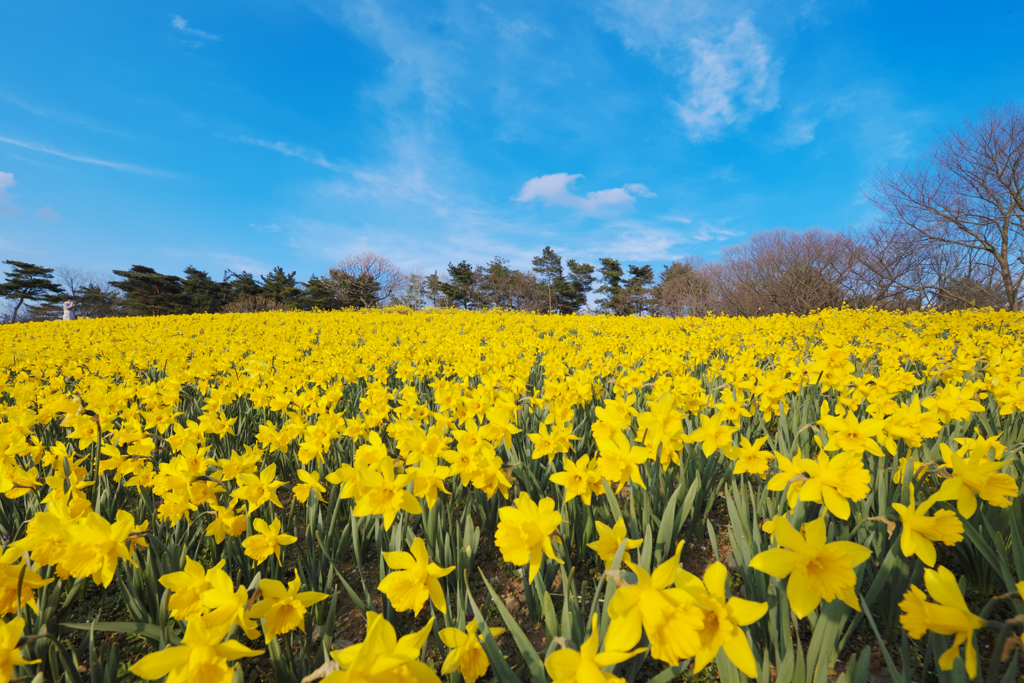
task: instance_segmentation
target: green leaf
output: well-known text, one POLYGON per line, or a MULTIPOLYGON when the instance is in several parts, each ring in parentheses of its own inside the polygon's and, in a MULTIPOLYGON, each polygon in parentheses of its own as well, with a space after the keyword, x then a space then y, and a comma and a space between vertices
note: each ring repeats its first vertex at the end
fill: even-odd
POLYGON ((661 521, 654 550, 654 565, 660 565, 673 551, 672 545, 676 535, 676 530, 675 526, 677 499, 682 488, 681 484, 675 490, 667 502, 661 521))
MULTIPOLYGON (((488 627, 485 618, 470 595, 468 601, 476 619, 478 626, 477 632, 481 635, 481 644, 495 673, 495 678, 501 683, 520 683, 520 679, 509 666, 488 627)), ((541 681, 548 680, 545 676, 541 681)))
POLYGON ((64 627, 88 631, 94 629, 98 631, 141 635, 155 641, 159 641, 163 634, 161 630, 157 625, 149 623, 131 622, 94 622, 90 623, 61 623, 64 627))
MULTIPOLYGON (((527 637, 509 611, 505 608, 504 604, 487 580, 482 570, 478 570, 495 606, 499 612, 506 627, 516 643, 530 671, 534 681, 543 682, 548 680, 540 657, 527 637)), ((482 625, 477 631, 487 631, 483 626, 483 622, 478 615, 478 623, 482 625)), ((474 612, 477 612, 474 604, 474 612)))

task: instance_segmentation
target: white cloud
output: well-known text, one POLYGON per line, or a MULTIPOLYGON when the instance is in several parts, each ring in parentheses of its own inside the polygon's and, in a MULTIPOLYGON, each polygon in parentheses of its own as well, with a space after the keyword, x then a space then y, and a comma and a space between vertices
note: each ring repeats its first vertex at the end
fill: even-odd
POLYGON ((4 137, 0 137, 1 142, 74 161, 111 168, 126 172, 148 175, 154 175, 168 177, 174 177, 174 175, 161 170, 151 169, 130 164, 74 155, 57 150, 48 146, 30 142, 21 141, 4 137))
MULTIPOLYGON (((172 17, 171 25, 175 28, 184 33, 204 41, 214 41, 221 40, 219 36, 197 29, 188 26, 188 21, 177 15, 172 17)), ((197 46, 202 44, 202 42, 198 42, 197 46)))
POLYGON ((0 215, 20 215, 22 211, 21 208, 13 203, 14 196, 8 193, 6 190, 16 184, 13 173, 0 172, 0 215))
POLYGON ((767 41, 747 15, 736 18, 737 10, 725 4, 708 5, 692 0, 614 0, 600 17, 606 27, 619 34, 626 47, 647 56, 665 72, 680 79, 685 101, 676 104, 676 111, 689 137, 695 141, 717 137, 729 126, 745 124, 761 113, 772 110, 778 105, 781 65, 772 55, 767 41))
POLYGON ((655 196, 646 186, 636 183, 627 184, 622 187, 589 192, 585 197, 573 194, 569 188, 582 174, 555 173, 530 179, 525 183, 515 200, 522 202, 540 200, 549 205, 558 205, 570 207, 592 215, 604 209, 615 207, 632 207, 637 197, 651 197, 655 196))
POLYGON ((301 146, 279 141, 273 142, 253 138, 246 136, 240 136, 238 140, 244 143, 257 146, 276 151, 284 155, 297 158, 333 171, 341 171, 342 167, 328 161, 322 153, 316 150, 311 150, 301 146))
POLYGON ((61 221, 61 216, 57 211, 48 206, 39 209, 36 213, 37 216, 42 219, 49 222, 58 223, 61 221))
POLYGON ((748 19, 738 19, 730 33, 719 41, 692 40, 693 63, 690 70, 691 93, 686 103, 679 106, 678 113, 685 125, 691 138, 697 139, 717 136, 726 126, 749 120, 757 113, 774 109, 778 103, 778 78, 772 74, 770 58, 767 45, 748 19))
POLYGON ((250 224, 250 228, 251 227, 255 228, 258 232, 271 232, 275 233, 281 231, 281 226, 275 223, 276 224, 268 224, 264 225, 256 224, 250 224))

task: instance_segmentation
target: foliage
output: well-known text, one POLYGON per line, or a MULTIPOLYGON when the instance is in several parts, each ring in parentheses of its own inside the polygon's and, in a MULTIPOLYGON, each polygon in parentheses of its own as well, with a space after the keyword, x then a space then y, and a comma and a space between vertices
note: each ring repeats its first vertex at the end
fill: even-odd
POLYGON ((61 293, 61 287, 52 281, 53 269, 45 268, 30 263, 12 260, 7 260, 3 262, 12 268, 6 272, 6 280, 0 284, 0 297, 6 298, 16 302, 10 317, 10 322, 16 322, 19 310, 26 300, 45 300, 52 305, 57 302, 61 293))

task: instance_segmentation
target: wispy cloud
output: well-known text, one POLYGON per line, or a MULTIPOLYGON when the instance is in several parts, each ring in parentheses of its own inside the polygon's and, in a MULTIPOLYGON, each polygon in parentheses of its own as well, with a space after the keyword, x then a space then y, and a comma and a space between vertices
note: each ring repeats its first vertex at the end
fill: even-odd
POLYGON ((61 219, 60 213, 48 206, 45 206, 36 211, 36 215, 43 220, 54 223, 59 223, 61 219))
POLYGON ((106 133, 121 134, 120 132, 105 128, 88 119, 69 113, 53 109, 29 102, 7 91, 0 89, 0 99, 37 116, 58 122, 75 124, 87 127, 96 131, 106 133))
POLYGON ((255 228, 259 232, 270 232, 275 233, 281 231, 281 226, 275 223, 276 224, 267 224, 263 225, 259 224, 250 224, 250 227, 255 228))
POLYGON ((601 248, 589 255, 594 258, 613 253, 617 258, 644 262, 677 260, 688 254, 685 245, 697 243, 724 242, 742 234, 707 222, 691 227, 692 220, 666 216, 660 220, 678 224, 666 226, 655 221, 629 220, 609 221, 602 230, 601 248), (688 226, 683 229, 679 224, 688 226))
POLYGON ((556 173, 533 178, 524 183, 519 194, 514 200, 521 202, 539 200, 548 205, 559 205, 576 209, 590 215, 612 208, 632 207, 638 197, 656 197, 646 186, 636 183, 627 184, 622 187, 589 192, 586 196, 575 195, 570 190, 570 186, 583 174, 556 173))
POLYGON ((171 25, 178 30, 199 40, 196 46, 201 45, 203 41, 216 41, 220 40, 220 36, 188 26, 188 21, 178 15, 174 15, 171 21, 171 25))
POLYGON ((240 135, 237 140, 244 143, 261 147, 275 151, 286 156, 293 157, 333 171, 341 171, 343 167, 328 161, 322 153, 316 150, 308 149, 302 146, 280 141, 273 142, 240 135))
POLYGON ((770 46, 748 15, 736 18, 737 10, 728 4, 709 5, 693 0, 612 0, 599 15, 604 27, 619 34, 626 47, 648 57, 666 73, 679 79, 684 100, 675 104, 675 109, 690 138, 697 141, 719 137, 729 126, 745 124, 761 113, 774 109, 778 104, 781 63, 772 57, 770 46))
POLYGON ((6 192, 9 188, 16 184, 13 173, 0 172, 0 215, 20 215, 22 211, 20 206, 13 204, 14 196, 6 192))
POLYGON ((405 18, 405 13, 389 12, 377 0, 355 0, 341 5, 340 11, 337 6, 311 1, 309 6, 324 17, 349 29, 366 42, 382 50, 391 61, 385 72, 383 82, 371 94, 385 107, 398 104, 417 91, 426 99, 427 109, 435 110, 446 109, 455 94, 451 83, 463 73, 458 61, 446 54, 453 46, 442 40, 426 40, 422 34, 423 27, 405 18))
POLYGON ((225 268, 234 272, 246 271, 257 275, 267 273, 271 270, 271 266, 259 260, 240 254, 209 250, 198 247, 183 249, 165 246, 162 250, 166 255, 176 258, 185 259, 196 264, 213 262, 225 268))
POLYGON ((110 168, 124 172, 173 178, 175 175, 161 170, 147 168, 131 164, 110 161, 67 153, 45 145, 0 136, 0 142, 78 162, 110 168))

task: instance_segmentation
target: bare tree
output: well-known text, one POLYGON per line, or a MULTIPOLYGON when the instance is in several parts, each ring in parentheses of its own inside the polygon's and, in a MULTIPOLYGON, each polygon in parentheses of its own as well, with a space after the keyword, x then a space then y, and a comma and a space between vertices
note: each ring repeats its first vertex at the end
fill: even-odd
POLYGON ((683 261, 677 261, 665 266, 659 277, 659 283, 654 287, 655 311, 660 315, 668 317, 693 316, 701 317, 717 307, 717 293, 715 289, 716 274, 711 266, 699 257, 689 257, 683 261))
POLYGON ((328 272, 329 285, 342 306, 363 308, 380 306, 391 301, 399 292, 405 281, 405 276, 400 268, 385 257, 371 252, 364 252, 338 261, 328 272))
POLYGON ((868 262, 875 276, 888 281, 890 286, 928 296, 931 304, 947 306, 990 305, 998 300, 1012 310, 1020 310, 1020 292, 1024 271, 1024 110, 1011 103, 983 110, 976 119, 965 118, 960 127, 953 127, 937 137, 918 160, 899 168, 878 169, 868 197, 882 215, 874 229, 877 239, 868 262), (885 252, 892 248, 896 259, 885 252))
POLYGON ((734 315, 758 315, 778 313, 805 314, 810 311, 828 307, 837 307, 847 300, 852 290, 850 282, 859 262, 858 246, 844 234, 815 229, 799 232, 779 229, 755 234, 745 243, 726 248, 719 263, 707 272, 716 274, 720 308, 725 312, 734 315))
POLYGON ((400 304, 415 310, 418 310, 424 307, 427 293, 427 279, 421 270, 415 270, 405 274, 403 280, 396 288, 395 300, 400 304))

